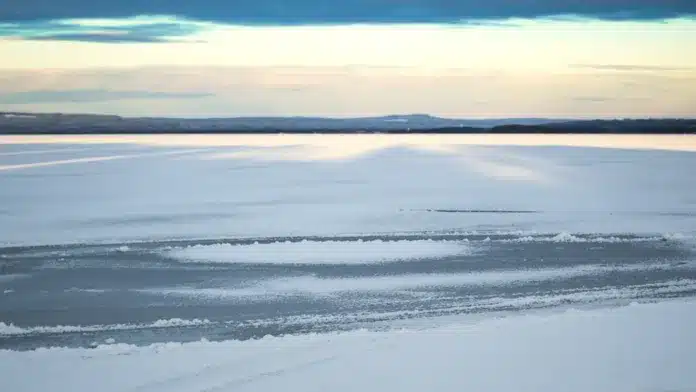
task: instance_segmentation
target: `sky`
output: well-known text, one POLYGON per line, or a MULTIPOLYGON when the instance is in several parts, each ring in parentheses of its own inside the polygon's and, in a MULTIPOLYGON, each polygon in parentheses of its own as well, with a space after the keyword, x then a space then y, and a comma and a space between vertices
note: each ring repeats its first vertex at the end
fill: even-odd
POLYGON ((142 116, 207 117, 232 116, 314 116, 345 117, 419 113, 458 118, 550 117, 555 118, 615 118, 696 117, 696 4, 694 0, 201 0, 1 0, 0 23, 0 111, 94 113, 142 116))

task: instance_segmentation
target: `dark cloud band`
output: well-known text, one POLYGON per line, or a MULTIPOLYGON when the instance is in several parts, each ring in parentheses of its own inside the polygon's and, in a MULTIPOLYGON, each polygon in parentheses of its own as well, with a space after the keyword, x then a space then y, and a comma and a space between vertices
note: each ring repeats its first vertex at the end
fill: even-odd
POLYGON ((535 18, 559 15, 575 15, 610 20, 652 20, 696 15, 696 1, 692 0, 343 0, 337 1, 315 0, 136 0, 103 1, 85 0, 5 0, 0 8, 0 21, 13 21, 49 20, 67 18, 118 18, 136 15, 173 15, 201 20, 244 25, 296 25, 370 23, 455 23, 468 20, 495 20, 511 18, 535 18))
POLYGON ((169 42, 177 41, 202 29, 199 24, 182 20, 174 20, 163 22, 160 21, 154 22, 142 20, 121 25, 92 23, 86 25, 73 21, 65 20, 45 21, 31 21, 7 24, 0 24, 0 37, 11 37, 25 40, 74 41, 114 43, 146 43, 169 42))

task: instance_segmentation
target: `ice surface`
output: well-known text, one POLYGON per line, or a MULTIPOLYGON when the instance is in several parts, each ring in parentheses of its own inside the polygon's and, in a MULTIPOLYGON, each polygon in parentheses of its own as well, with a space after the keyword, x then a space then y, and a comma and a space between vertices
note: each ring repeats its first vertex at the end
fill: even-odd
MULTIPOLYGON (((514 309, 525 309, 532 311, 539 308, 577 306, 618 305, 630 303, 638 299, 662 295, 674 296, 687 295, 696 291, 696 280, 683 279, 679 280, 620 287, 610 287, 602 289, 568 289, 551 291, 543 294, 539 293, 512 294, 506 297, 497 296, 461 301, 424 309, 388 311, 368 311, 323 315, 303 315, 269 318, 251 319, 240 322, 228 322, 229 325, 250 325, 256 327, 262 327, 277 324, 285 326, 308 324, 340 323, 344 324, 389 320, 381 326, 416 328, 431 328, 435 325, 444 325, 450 322, 456 324, 461 323, 461 316, 444 316, 442 315, 480 313, 480 318, 490 318, 492 310, 497 314, 514 309)), ((428 298, 438 297, 435 293, 429 293, 428 298)))
POLYGON ((80 158, 67 159, 48 161, 37 162, 7 165, 0 165, 0 171, 12 171, 17 170, 66 165, 93 163, 109 161, 115 160, 130 159, 145 157, 174 155, 185 154, 193 152, 200 152, 201 150, 198 149, 194 150, 172 151, 146 153, 99 156, 80 158))
POLYGON ((27 278, 31 275, 25 274, 3 274, 1 275, 0 276, 0 283, 9 282, 18 279, 22 279, 27 278))
POLYGON ((37 116, 33 115, 21 114, 17 114, 7 113, 2 115, 6 118, 37 118, 37 116))
POLYGON ((586 237, 582 237, 566 232, 562 232, 552 236, 522 236, 518 238, 501 240, 504 242, 517 242, 521 243, 528 242, 540 242, 563 243, 629 243, 634 242, 657 241, 664 239, 677 240, 682 240, 687 238, 683 235, 679 237, 667 235, 650 237, 633 237, 629 238, 623 237, 604 237, 600 236, 586 237))
POLYGON ((652 304, 638 304, 617 308, 534 314, 476 321, 464 319, 438 327, 384 332, 359 331, 339 334, 293 336, 249 341, 170 343, 141 347, 118 344, 101 345, 94 349, 42 349, 26 352, 0 351, 0 374, 13 376, 2 378, 3 389, 15 392, 61 391, 84 392, 98 390, 105 392, 118 391, 168 392, 187 391, 388 391, 414 392, 431 391, 553 391, 584 392, 691 391, 696 384, 696 375, 693 371, 696 360, 696 303, 692 299, 652 304))
MULTIPOLYGON (((463 286, 506 286, 534 282, 550 281, 620 272, 633 272, 680 268, 664 263, 616 265, 583 265, 561 268, 523 269, 447 274, 438 273, 426 274, 409 274, 394 276, 362 277, 358 278, 323 278, 307 276, 257 281, 244 288, 177 288, 145 289, 140 292, 158 294, 215 298, 299 294, 329 294, 347 292, 371 292, 408 290, 463 286)), ((681 268, 689 268, 690 264, 684 264, 681 268)))
MULTIPOLYGON (((268 135, 262 136, 144 135, 134 136, 1 137, 0 143, 42 143, 41 150, 89 147, 87 151, 18 155, 0 155, 0 241, 7 244, 56 244, 80 242, 116 242, 211 238, 317 236, 372 233, 465 231, 470 232, 528 232, 576 235, 580 233, 604 233, 607 239, 620 232, 658 236, 665 233, 695 234, 694 218, 696 179, 689 170, 696 165, 696 137, 691 136, 493 135, 420 136, 416 135, 268 135), (498 213, 494 211, 532 211, 528 213, 498 213)), ((24 147, 28 151, 40 146, 11 144, 11 154, 24 147)))
POLYGON ((234 245, 228 244, 198 245, 167 251, 166 255, 173 257, 185 262, 277 264, 365 264, 379 262, 391 262, 443 257, 460 254, 468 254, 472 251, 464 241, 435 241, 431 240, 401 241, 384 241, 380 240, 368 241, 311 241, 293 242, 287 241, 264 244, 234 245))
POLYGON ((69 147, 67 148, 47 149, 43 150, 31 149, 27 150, 13 151, 4 152, 0 151, 0 155, 5 157, 9 156, 26 155, 42 154, 63 153, 73 153, 88 150, 84 148, 73 148, 69 147))
POLYGON ((3 312, 0 341, 26 348, 56 342, 69 345, 114 342, 91 349, 55 348, 21 352, 0 350, 0 391, 355 391, 642 391, 690 391, 696 386, 696 303, 694 299, 559 313, 521 314, 530 307, 614 305, 636 300, 663 301, 665 297, 693 296, 696 289, 692 249, 696 238, 696 137, 535 135, 414 136, 380 135, 227 136, 129 136, 0 137, 0 243, 10 245, 109 243, 105 247, 80 246, 66 257, 68 247, 3 249, 0 261, 3 312), (303 328, 281 328, 288 323, 360 323, 371 318, 384 323, 384 330, 268 338, 250 341, 171 343, 140 347, 116 343, 178 339, 173 328, 228 340, 239 322, 249 324, 247 337, 265 333, 296 333, 303 328), (165 320, 142 324, 142 313, 160 312, 165 320), (492 312, 517 309, 518 314, 492 320, 492 312), (490 241, 453 239, 460 233, 475 234, 490 241), (469 266, 465 257, 487 262, 486 253, 502 259, 469 266), (482 309, 476 320, 460 314, 482 309), (520 260, 535 260, 528 265, 515 264, 518 247, 520 260), (42 270, 47 258, 56 270, 42 270), (393 330, 398 317, 405 330, 393 330), (563 254, 547 263, 541 257, 563 254), (86 335, 77 344, 68 337, 86 335), (438 273, 426 273, 431 262, 438 273))

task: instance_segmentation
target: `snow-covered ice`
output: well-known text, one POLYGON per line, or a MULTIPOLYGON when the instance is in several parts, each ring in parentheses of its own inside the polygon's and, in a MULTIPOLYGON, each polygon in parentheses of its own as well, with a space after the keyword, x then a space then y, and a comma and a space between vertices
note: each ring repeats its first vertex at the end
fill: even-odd
POLYGON ((48 326, 20 327, 0 321, 0 337, 16 335, 58 334, 62 333, 83 332, 109 331, 161 328, 185 327, 205 325, 212 323, 206 319, 183 320, 175 317, 174 319, 158 320, 152 323, 144 324, 126 324, 104 325, 75 326, 69 325, 48 326))
POLYGON ((37 116, 33 115, 23 114, 19 114, 7 113, 2 115, 6 118, 37 118, 37 116))
POLYGON ((271 135, 257 136, 171 135, 161 136, 130 136, 0 137, 0 145, 43 143, 41 149, 90 147, 75 154, 0 156, 0 194, 6 214, 0 214, 0 241, 7 244, 61 244, 71 242, 122 242, 185 238, 275 237, 432 231, 525 231, 543 233, 636 233, 656 235, 674 232, 693 236, 694 178, 689 168, 696 166, 696 138, 692 136, 578 135, 271 135), (448 213, 444 210, 486 211, 490 213, 448 213), (533 213, 494 213, 498 211, 529 211, 533 213))
POLYGON ((0 136, 0 391, 142 391, 531 391, 696 392, 696 182, 696 136, 597 135, 187 135, 69 136, 0 136))
POLYGON ((3 274, 1 275, 0 276, 0 283, 5 282, 9 282, 14 280, 27 278, 30 276, 26 274, 3 274))
POLYGON ((197 245, 167 251, 167 255, 185 262, 222 263, 293 264, 358 264, 415 260, 425 258, 435 258, 461 254, 467 254, 472 251, 467 244, 460 241, 435 241, 431 240, 401 241, 385 241, 381 240, 365 241, 305 241, 298 242, 285 241, 263 244, 258 243, 235 245, 227 244, 197 245))
POLYGON ((534 282, 541 282, 592 276, 625 271, 638 272, 673 268, 670 264, 662 263, 619 266, 585 265, 561 268, 532 269, 498 270, 492 271, 450 274, 433 273, 429 274, 411 274, 395 276, 364 277, 354 278, 321 278, 309 276, 262 280, 242 288, 176 288, 146 289, 141 292, 158 294, 215 298, 295 294, 328 294, 352 292, 369 292, 392 291, 465 286, 506 286, 534 282))

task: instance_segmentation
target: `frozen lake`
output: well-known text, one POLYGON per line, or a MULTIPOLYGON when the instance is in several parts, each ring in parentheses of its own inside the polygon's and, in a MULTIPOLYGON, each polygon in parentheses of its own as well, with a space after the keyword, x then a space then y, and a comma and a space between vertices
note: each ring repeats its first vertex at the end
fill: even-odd
MULTIPOLYGON (((323 358, 367 371, 350 347, 362 347, 385 361, 400 359, 399 346, 418 356, 414 347, 430 347, 430 360, 450 343, 475 350, 483 361, 509 356, 502 368, 527 374, 527 390, 547 390, 525 366, 544 365, 512 356, 514 351, 546 348, 510 344, 493 356, 485 344, 520 333, 520 338, 541 343, 529 320, 548 326, 549 339, 571 351, 550 353, 543 361, 565 361, 558 373, 573 378, 570 368, 595 363, 577 352, 594 347, 606 361, 627 361, 637 355, 674 361, 676 368, 658 371, 655 363, 636 364, 656 371, 653 379, 636 384, 609 377, 604 384, 584 385, 576 390, 663 390, 696 386, 688 367, 696 364, 693 354, 679 349, 696 339, 683 312, 693 312, 696 283, 696 143, 695 136, 519 135, 161 135, 153 136, 0 136, 0 375, 18 366, 39 367, 47 385, 63 385, 58 390, 86 390, 75 368, 74 377, 57 377, 72 370, 60 367, 61 360, 78 356, 96 359, 84 365, 102 375, 107 362, 124 372, 134 366, 152 366, 162 370, 114 384, 110 390, 272 390, 286 383, 304 388, 315 362, 335 377, 323 358), (202 355, 199 371, 179 369, 158 353, 173 351, 175 355, 202 355), (266 352, 276 347, 279 353, 259 355, 231 376, 224 371, 227 361, 239 361, 251 351, 266 352), (667 329, 676 329, 657 346, 644 340, 667 329), (583 348, 565 341, 575 334, 587 339, 583 348), (626 348, 613 357, 606 342, 626 348), (123 352, 140 357, 128 363, 119 357, 123 352), (220 357, 222 347, 236 352, 220 357), (207 375, 210 384, 193 382, 207 375)), ((491 390, 505 385, 475 378, 440 384, 400 384, 388 376, 397 366, 385 367, 386 384, 351 384, 356 388, 402 390, 480 388, 491 390)), ((41 390, 40 380, 10 382, 8 390, 41 390)), ((461 352, 463 362, 476 360, 461 352)))

